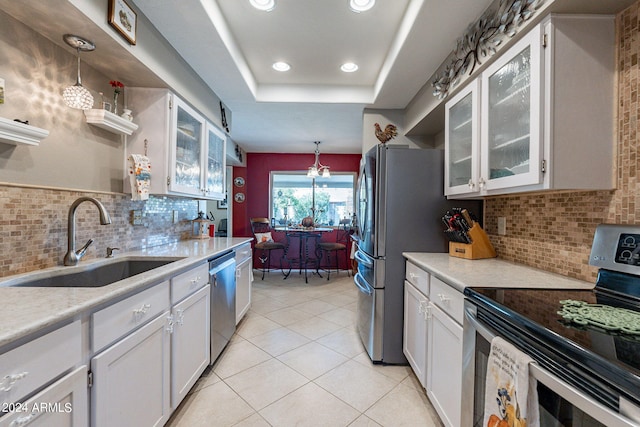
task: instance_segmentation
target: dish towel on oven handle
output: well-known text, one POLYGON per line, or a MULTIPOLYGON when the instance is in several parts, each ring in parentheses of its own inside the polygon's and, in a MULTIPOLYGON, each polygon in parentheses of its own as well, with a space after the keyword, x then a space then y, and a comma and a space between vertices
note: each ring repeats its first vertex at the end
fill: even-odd
POLYGON ((491 341, 491 350, 488 360, 486 380, 484 418, 483 427, 495 427, 506 425, 513 427, 539 427, 539 412, 537 390, 537 380, 530 375, 529 370, 530 363, 536 363, 533 359, 502 338, 498 336, 491 341))
POLYGON ((128 159, 129 161, 129 171, 131 190, 132 200, 148 200, 151 175, 151 166, 148 157, 140 154, 131 154, 128 159))

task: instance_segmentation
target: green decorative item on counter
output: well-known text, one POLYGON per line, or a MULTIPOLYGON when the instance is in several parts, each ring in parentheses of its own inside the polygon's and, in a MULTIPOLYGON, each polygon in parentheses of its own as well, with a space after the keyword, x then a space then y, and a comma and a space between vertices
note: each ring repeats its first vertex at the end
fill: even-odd
POLYGON ((613 331, 635 335, 640 335, 640 314, 634 311, 622 308, 609 306, 601 304, 590 304, 582 301, 568 300, 559 301, 564 307, 557 313, 564 318, 580 325, 592 325, 609 331, 613 331))

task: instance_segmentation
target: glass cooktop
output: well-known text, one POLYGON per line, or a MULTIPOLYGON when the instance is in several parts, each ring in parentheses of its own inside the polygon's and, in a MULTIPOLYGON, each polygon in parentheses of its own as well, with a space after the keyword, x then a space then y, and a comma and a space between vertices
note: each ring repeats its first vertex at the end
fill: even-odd
MULTIPOLYGON (((515 345, 537 353, 534 358, 548 369, 560 375, 564 368, 573 363, 577 364, 591 376, 595 376, 609 387, 617 389, 636 402, 640 399, 633 390, 640 390, 640 335, 629 334, 614 332, 593 326, 580 325, 565 319, 558 312, 564 307, 559 301, 570 300, 582 301, 591 304, 602 304, 630 309, 635 306, 626 295, 623 299, 615 291, 603 290, 582 290, 467 288, 464 293, 478 308, 477 318, 502 334, 510 336, 515 345)), ((577 375, 571 378, 569 382, 581 382, 577 375)), ((609 406, 618 406, 613 396, 609 406)), ((601 274, 620 274, 601 271, 601 274)))

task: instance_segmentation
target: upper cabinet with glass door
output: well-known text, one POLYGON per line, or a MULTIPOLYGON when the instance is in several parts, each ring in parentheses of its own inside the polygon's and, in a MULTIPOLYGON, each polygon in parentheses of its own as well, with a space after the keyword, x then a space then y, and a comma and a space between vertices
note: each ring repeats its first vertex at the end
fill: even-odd
POLYGON ((537 26, 494 63, 482 75, 482 91, 484 95, 482 99, 482 138, 483 144, 481 153, 482 161, 481 176, 478 184, 480 188, 486 187, 487 190, 537 184, 541 183, 542 167, 540 163, 542 147, 541 132, 542 117, 541 112, 541 81, 543 76, 541 66, 542 36, 541 27, 537 26))
POLYGON ((446 104, 446 196, 479 196, 551 189, 556 190, 587 190, 616 188, 612 173, 614 145, 614 75, 615 71, 614 22, 611 16, 571 16, 551 15, 538 24, 493 62, 474 80, 446 104), (465 106, 480 98, 480 106, 477 116, 465 106), (478 122, 481 136, 477 143, 473 142, 478 122), (463 125, 471 115, 473 124, 467 130, 463 125), (478 160, 479 172, 475 174, 473 158, 478 160), (465 160, 469 155, 473 161, 469 164, 465 160), (481 85, 478 97, 478 81, 481 85))
POLYGON ((178 98, 174 97, 172 112, 174 118, 171 122, 171 140, 170 151, 171 161, 169 187, 170 191, 175 192, 194 195, 202 195, 203 190, 202 183, 202 176, 205 171, 203 160, 203 144, 205 127, 206 123, 204 118, 178 98))
POLYGON ((469 193, 477 190, 479 171, 479 121, 478 123, 480 89, 478 80, 476 79, 462 90, 445 105, 445 125, 446 129, 445 140, 445 162, 447 166, 445 170, 445 192, 446 196, 469 193))
MULTIPOLYGON (((127 91, 127 101, 140 125, 139 131, 127 141, 128 154, 146 154, 151 164, 151 175, 150 194, 168 194, 220 200, 224 199, 225 159, 226 135, 190 106, 166 89, 130 88, 127 91)), ((126 193, 130 191, 129 178, 127 176, 124 187, 126 193)))
POLYGON ((212 124, 208 122, 206 128, 206 171, 204 191, 207 198, 222 200, 225 198, 225 179, 226 139, 226 134, 212 124))

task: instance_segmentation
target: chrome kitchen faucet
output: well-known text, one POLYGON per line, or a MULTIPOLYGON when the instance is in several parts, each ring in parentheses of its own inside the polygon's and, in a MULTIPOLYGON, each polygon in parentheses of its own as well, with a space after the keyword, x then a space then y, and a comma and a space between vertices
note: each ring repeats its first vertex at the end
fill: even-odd
POLYGON ((70 206, 68 216, 68 250, 64 258, 64 266, 70 266, 77 265, 80 260, 85 254, 89 246, 93 243, 93 239, 89 239, 83 247, 76 251, 75 248, 75 215, 77 208, 82 202, 89 201, 95 204, 99 210, 100 218, 100 224, 103 225, 111 224, 111 219, 109 214, 103 204, 95 198, 87 197, 80 197, 70 206))

